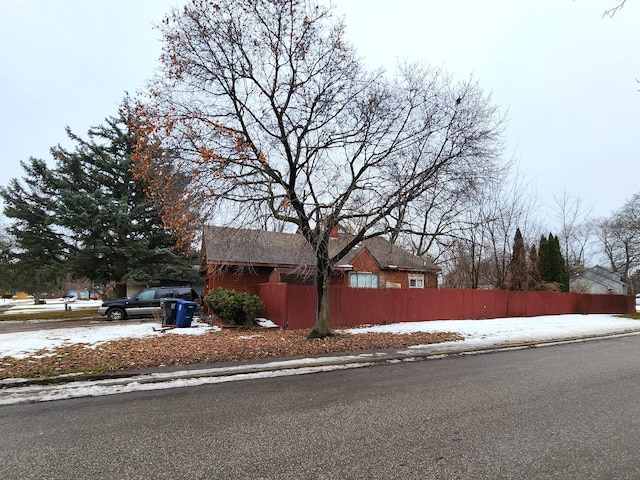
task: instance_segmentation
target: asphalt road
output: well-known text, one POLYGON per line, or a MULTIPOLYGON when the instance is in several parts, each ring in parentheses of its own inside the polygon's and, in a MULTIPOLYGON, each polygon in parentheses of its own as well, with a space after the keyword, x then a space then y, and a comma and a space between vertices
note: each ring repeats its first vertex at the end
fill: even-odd
POLYGON ((0 479, 140 478, 248 479, 640 479, 640 336, 600 341, 390 365, 310 375, 236 382, 173 390, 0 407, 0 479))

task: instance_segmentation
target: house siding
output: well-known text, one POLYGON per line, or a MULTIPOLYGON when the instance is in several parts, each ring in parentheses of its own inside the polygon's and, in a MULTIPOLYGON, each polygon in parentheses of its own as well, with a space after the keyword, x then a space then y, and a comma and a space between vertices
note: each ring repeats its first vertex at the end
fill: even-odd
MULTIPOLYGON (((201 268, 201 275, 206 276, 205 285, 205 292, 218 288, 230 289, 257 294, 259 285, 269 283, 275 284, 282 283, 297 285, 313 283, 313 277, 300 278, 288 270, 295 270, 303 267, 312 271, 314 258, 309 255, 309 247, 299 235, 237 229, 210 227, 204 230, 203 247, 205 254, 201 268), (282 268, 282 272, 273 270, 282 268), (235 267, 244 264, 243 268, 235 267), (254 265, 250 269, 247 265, 254 265)), ((409 288, 409 274, 424 274, 424 288, 438 288, 438 268, 434 265, 427 267, 423 260, 405 252, 381 238, 374 238, 363 241, 352 251, 342 257, 334 267, 331 279, 332 284, 336 286, 350 286, 350 272, 368 273, 377 274, 379 288, 393 287, 409 288)), ((339 238, 332 238, 332 249, 337 253, 341 244, 339 238)))
POLYGON ((369 251, 365 249, 361 252, 353 259, 352 263, 353 271, 358 272, 365 272, 376 273, 380 272, 380 267, 378 263, 372 256, 369 251))
MULTIPOLYGON (((399 288, 409 288, 409 274, 424 274, 424 284, 425 288, 437 288, 438 285, 437 274, 430 272, 421 272, 417 271, 409 272, 405 270, 395 270, 381 269, 377 261, 366 248, 352 260, 353 272, 365 272, 378 274, 379 284, 380 288, 384 288, 388 285, 392 284, 399 285, 399 288)), ((339 281, 333 280, 333 285, 349 285, 347 274, 339 281)))
MULTIPOLYGON (((409 275, 418 273, 420 272, 392 271, 381 271, 379 275, 380 282, 380 286, 383 287, 388 284, 398 284, 402 289, 409 288, 409 275)), ((432 272, 423 272, 424 280, 424 288, 438 288, 438 275, 432 272)))
POLYGON ((389 284, 396 284, 400 286, 399 288, 408 288, 408 273, 406 272, 388 271, 390 272, 382 272, 380 276, 380 286, 383 287, 389 284))
POLYGON ((230 270, 218 273, 213 265, 209 265, 207 278, 205 282, 205 292, 218 288, 249 293, 254 295, 258 294, 260 284, 269 282, 269 276, 273 270, 271 267, 255 267, 250 270, 246 269, 243 271, 230 270))
MULTIPOLYGON (((214 265, 210 265, 204 287, 205 293, 216 288, 220 288, 245 292, 257 295, 260 283, 281 283, 280 275, 271 267, 255 267, 251 271, 245 270, 240 272, 232 270, 224 272, 217 272, 214 265)), ((409 288, 409 272, 403 271, 387 271, 373 268, 369 265, 370 270, 352 270, 356 272, 369 272, 378 274, 380 288, 385 288, 390 284, 397 284, 401 288, 409 288)), ((339 272, 332 275, 331 284, 337 286, 349 286, 349 272, 339 272)), ((431 272, 424 272, 425 288, 438 288, 438 276, 431 272)), ((284 282, 294 284, 302 284, 297 282, 284 282)))

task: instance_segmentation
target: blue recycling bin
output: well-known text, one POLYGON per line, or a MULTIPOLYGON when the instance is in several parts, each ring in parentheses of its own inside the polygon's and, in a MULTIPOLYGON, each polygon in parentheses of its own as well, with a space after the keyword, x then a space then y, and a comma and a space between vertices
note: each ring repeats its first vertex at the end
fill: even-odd
POLYGON ((190 328, 194 313, 198 305, 196 302, 188 301, 180 299, 177 299, 176 317, 175 321, 177 328, 190 328))

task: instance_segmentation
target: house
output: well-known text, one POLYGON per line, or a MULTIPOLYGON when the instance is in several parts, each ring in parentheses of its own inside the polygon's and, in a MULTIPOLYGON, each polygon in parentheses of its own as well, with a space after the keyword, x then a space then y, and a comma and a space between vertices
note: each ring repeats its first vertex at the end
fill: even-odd
MULTIPOLYGON (((219 287, 256 294, 261 283, 315 284, 315 254, 301 234, 295 234, 224 227, 206 226, 203 233, 203 257, 200 272, 204 279, 205 292, 219 287)), ((437 288, 440 270, 437 266, 394 245, 384 238, 378 237, 362 241, 337 262, 332 269, 332 284, 358 288, 437 288)), ((353 237, 345 234, 338 234, 337 229, 332 234, 329 247, 331 253, 340 251, 353 237)))
POLYGON ((570 278, 571 291, 580 293, 603 294, 615 294, 626 295, 628 292, 628 285, 623 281, 619 273, 612 272, 605 268, 600 266, 597 266, 584 269, 570 278))

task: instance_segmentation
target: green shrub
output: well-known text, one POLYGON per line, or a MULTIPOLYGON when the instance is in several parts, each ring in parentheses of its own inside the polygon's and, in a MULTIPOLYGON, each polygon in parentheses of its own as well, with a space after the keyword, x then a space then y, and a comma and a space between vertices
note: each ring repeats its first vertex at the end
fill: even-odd
POLYGON ((233 290, 227 290, 218 288, 207 293, 204 298, 205 305, 212 309, 213 313, 217 316, 225 323, 237 325, 248 325, 252 323, 257 314, 264 310, 265 306, 258 296, 249 294, 245 292, 237 292, 233 290))

